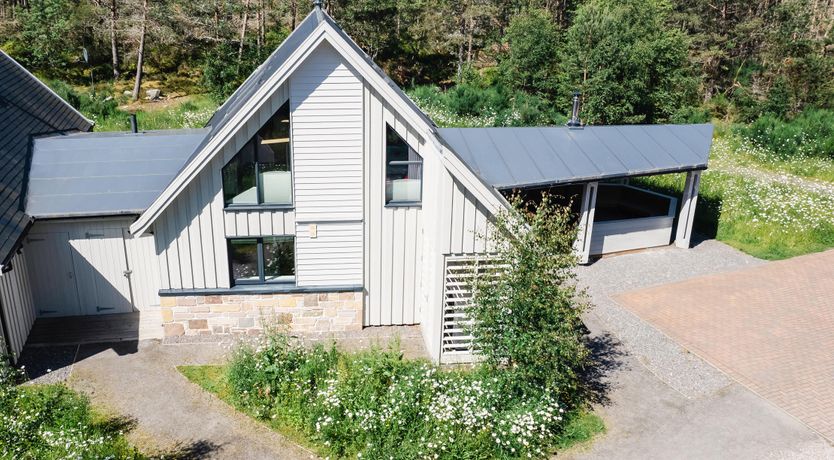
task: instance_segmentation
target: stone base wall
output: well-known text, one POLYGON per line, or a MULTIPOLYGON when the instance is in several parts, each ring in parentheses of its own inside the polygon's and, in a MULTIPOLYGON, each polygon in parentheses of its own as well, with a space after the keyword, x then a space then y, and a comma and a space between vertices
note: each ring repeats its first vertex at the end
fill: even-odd
POLYGON ((261 332, 265 323, 287 324, 292 332, 333 332, 362 330, 363 292, 334 292, 332 293, 281 294, 212 295, 200 296, 161 296, 161 313, 165 337, 190 335, 231 334, 244 334, 255 335, 261 332))

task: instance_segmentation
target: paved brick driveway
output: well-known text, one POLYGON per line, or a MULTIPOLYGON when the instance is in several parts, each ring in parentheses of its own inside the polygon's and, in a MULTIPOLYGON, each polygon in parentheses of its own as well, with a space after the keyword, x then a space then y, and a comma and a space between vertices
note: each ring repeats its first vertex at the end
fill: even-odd
POLYGON ((616 297, 616 301, 746 386, 776 404, 834 443, 834 250, 726 273, 698 277, 684 281, 625 293, 616 297))

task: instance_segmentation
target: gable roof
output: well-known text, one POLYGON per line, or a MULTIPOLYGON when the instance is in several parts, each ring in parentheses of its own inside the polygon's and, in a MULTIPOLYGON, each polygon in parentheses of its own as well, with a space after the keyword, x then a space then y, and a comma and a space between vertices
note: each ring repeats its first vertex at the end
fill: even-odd
POLYGON ((34 139, 25 213, 35 218, 80 217, 128 214, 139 215, 153 201, 181 168, 189 155, 206 134, 207 129, 183 129, 140 132, 98 133, 79 133, 34 139))
POLYGON ((206 127, 210 130, 168 186, 129 229, 133 234, 142 234, 174 199, 223 147, 276 89, 287 80, 295 69, 325 40, 376 90, 380 92, 405 120, 432 142, 441 154, 441 160, 451 173, 463 183, 481 201, 489 208, 495 210, 506 205, 506 200, 496 191, 473 173, 454 153, 448 154, 437 136, 436 126, 335 22, 328 14, 316 7, 270 56, 213 115, 206 127))
POLYGON ((79 131, 89 131, 93 124, 4 52, 0 51, 0 263, 5 264, 10 260, 17 245, 32 220, 23 210, 22 198, 26 192, 26 178, 31 136, 40 134, 79 131))
POLYGON ((494 187, 503 189, 593 181, 631 176, 670 173, 707 168, 713 130, 712 124, 692 125, 657 125, 589 126, 578 129, 563 127, 479 128, 447 128, 438 130, 441 137, 456 151, 466 164, 494 187))

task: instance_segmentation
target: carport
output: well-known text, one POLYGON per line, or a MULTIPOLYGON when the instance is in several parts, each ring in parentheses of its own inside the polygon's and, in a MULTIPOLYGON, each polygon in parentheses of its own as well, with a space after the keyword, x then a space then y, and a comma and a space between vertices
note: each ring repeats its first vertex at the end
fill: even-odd
POLYGON ((576 196, 579 233, 576 245, 582 263, 588 263, 590 256, 670 244, 673 240, 678 247, 689 248, 701 172, 707 168, 713 130, 710 124, 690 125, 650 125, 506 128, 446 128, 438 130, 444 141, 486 182, 506 194, 516 191, 547 190, 562 196, 576 196), (670 173, 687 173, 681 200, 630 185, 629 178, 670 173))

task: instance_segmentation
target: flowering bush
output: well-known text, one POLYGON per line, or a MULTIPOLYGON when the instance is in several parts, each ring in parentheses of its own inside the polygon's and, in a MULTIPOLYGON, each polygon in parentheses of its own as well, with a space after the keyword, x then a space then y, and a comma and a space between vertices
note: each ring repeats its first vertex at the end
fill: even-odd
POLYGON ((243 346, 234 357, 227 374, 234 403, 256 417, 292 427, 320 446, 323 454, 344 457, 391 459, 440 458, 540 458, 547 455, 558 442, 562 428, 574 415, 566 412, 552 392, 540 391, 518 394, 510 390, 510 382, 505 375, 480 367, 468 370, 442 370, 423 360, 404 360, 396 349, 375 349, 354 354, 342 353, 332 346, 305 347, 281 334, 273 332, 264 336, 256 346, 243 346))
POLYGON ((8 365, 7 361, 0 356, 0 458, 65 459, 135 459, 144 457, 128 444, 121 432, 121 424, 113 420, 104 420, 96 417, 85 398, 58 384, 22 386, 17 385, 21 380, 20 372, 8 365))
POLYGON ((581 403, 583 398, 580 376, 589 355, 584 339, 585 328, 580 317, 586 303, 575 283, 575 268, 577 261, 574 246, 576 231, 570 208, 556 204, 548 194, 542 194, 540 200, 525 202, 517 195, 513 200, 514 209, 496 215, 496 231, 491 231, 486 246, 495 248, 485 264, 479 264, 474 274, 473 304, 467 313, 473 320, 470 327, 477 348, 487 366, 495 372, 502 372, 510 377, 511 391, 522 393, 544 389, 571 406, 581 403))

